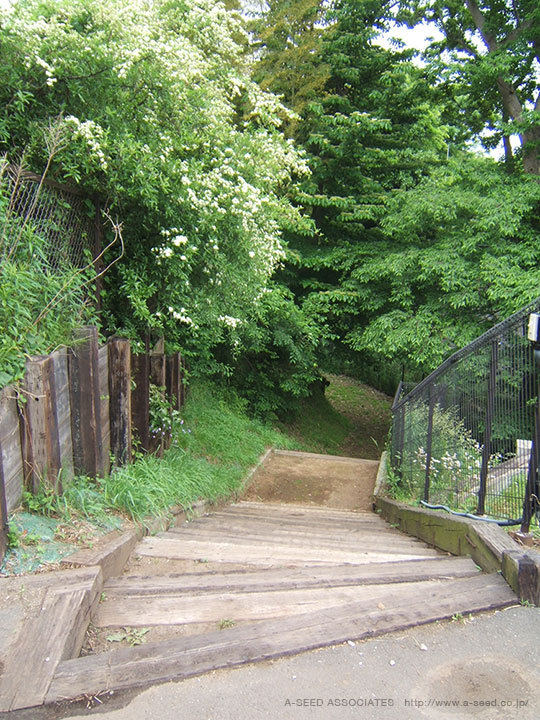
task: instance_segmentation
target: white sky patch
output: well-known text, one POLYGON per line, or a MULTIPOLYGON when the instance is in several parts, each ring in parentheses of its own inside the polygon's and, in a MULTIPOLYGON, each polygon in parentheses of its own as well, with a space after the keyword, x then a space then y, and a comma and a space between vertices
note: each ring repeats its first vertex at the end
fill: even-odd
POLYGON ((375 42, 381 46, 388 49, 393 49, 391 38, 397 38, 403 41, 406 48, 412 48, 419 51, 424 51, 428 45, 433 40, 438 41, 443 39, 443 35, 433 26, 429 26, 424 24, 420 24, 413 28, 409 28, 405 26, 397 26, 387 33, 381 34, 375 42))

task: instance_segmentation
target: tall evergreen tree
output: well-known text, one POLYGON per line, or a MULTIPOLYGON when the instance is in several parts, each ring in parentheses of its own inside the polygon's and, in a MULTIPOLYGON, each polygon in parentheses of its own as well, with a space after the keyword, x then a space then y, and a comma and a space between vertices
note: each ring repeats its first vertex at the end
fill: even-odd
POLYGON ((518 167, 510 180, 492 158, 481 158, 466 149, 466 142, 484 127, 489 102, 482 108, 478 97, 474 115, 467 121, 457 104, 464 84, 441 83, 442 75, 432 67, 412 63, 412 52, 400 48, 386 49, 377 43, 377 33, 393 22, 390 4, 336 0, 324 45, 324 58, 330 70, 323 97, 307 107, 297 133, 311 154, 312 175, 297 194, 297 201, 311 208, 317 228, 315 237, 291 237, 285 277, 305 312, 322 323, 332 357, 340 347, 356 363, 396 361, 425 372, 507 312, 511 312, 537 293, 539 184, 521 176, 518 167), (450 158, 447 151, 450 138, 453 142, 450 158))

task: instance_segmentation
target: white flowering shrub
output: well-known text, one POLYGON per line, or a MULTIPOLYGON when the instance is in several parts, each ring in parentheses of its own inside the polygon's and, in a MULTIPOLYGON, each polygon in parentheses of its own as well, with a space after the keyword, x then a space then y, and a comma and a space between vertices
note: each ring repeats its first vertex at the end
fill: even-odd
MULTIPOLYGON (((458 507, 471 512, 476 508, 482 458, 482 446, 473 436, 458 415, 457 408, 446 408, 436 405, 433 412, 433 424, 430 469, 430 502, 437 504, 447 504, 454 508, 458 507)), ((402 474, 400 492, 402 497, 417 500, 423 499, 427 456, 428 404, 420 400, 407 407, 406 416, 405 445, 401 460, 402 474)), ((490 465, 496 464, 501 459, 494 456, 490 465)))
POLYGON ((214 0, 15 0, 10 8, 1 10, 0 35, 0 148, 13 155, 24 150, 36 172, 44 162, 43 131, 52 118, 63 118, 63 142, 50 171, 57 179, 78 184, 107 203, 123 224, 126 255, 108 276, 103 298, 108 329, 137 338, 147 329, 214 369, 220 367, 213 348, 226 344, 230 353, 239 353, 251 327, 261 316, 257 311, 270 277, 284 255, 282 229, 310 234, 312 225, 287 198, 292 181, 308 172, 305 158, 279 130, 288 112, 275 96, 264 92, 251 80, 244 50, 247 39, 241 16, 214 0))

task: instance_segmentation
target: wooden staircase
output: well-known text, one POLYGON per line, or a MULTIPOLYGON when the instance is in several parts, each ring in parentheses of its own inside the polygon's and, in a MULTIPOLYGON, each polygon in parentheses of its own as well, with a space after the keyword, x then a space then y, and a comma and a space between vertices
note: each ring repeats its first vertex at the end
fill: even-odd
MULTIPOLYGON (((47 679, 48 687, 42 701, 48 702, 189 677, 201 673, 388 632, 444 618, 515 604, 515 596, 499 574, 482 574, 470 559, 448 556, 400 533, 374 514, 315 507, 241 502, 140 542, 124 575, 108 579, 91 621, 97 629, 106 628, 109 634, 121 629, 150 628, 147 643, 79 657, 59 656, 47 679), (151 639, 157 628, 161 633, 159 642, 151 639)), ((24 698, 15 706, 24 707, 24 698)))

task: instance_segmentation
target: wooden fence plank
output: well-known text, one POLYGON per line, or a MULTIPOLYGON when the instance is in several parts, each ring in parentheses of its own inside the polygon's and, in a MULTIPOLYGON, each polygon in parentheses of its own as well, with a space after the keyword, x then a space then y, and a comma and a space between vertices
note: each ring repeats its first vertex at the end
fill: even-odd
POLYGON ((26 396, 22 392, 18 404, 20 440, 23 469, 23 489, 36 493, 38 488, 33 470, 34 463, 33 458, 33 450, 28 418, 26 396))
MULTIPOLYGON (((9 386, 0 391, 0 481, 4 487, 6 508, 8 513, 15 509, 21 502, 24 477, 23 462, 16 393, 13 387, 9 386)), ((1 501, 1 489, 0 491, 0 503, 1 501)))
POLYGON ((180 355, 180 381, 179 404, 179 409, 181 409, 185 403, 187 390, 186 379, 186 362, 184 358, 180 355))
POLYGON ((0 563, 3 561, 7 547, 7 538, 8 526, 7 522, 8 518, 7 508, 5 500, 5 491, 2 477, 0 475, 0 563))
POLYGON ((173 410, 180 410, 180 396, 181 380, 180 376, 181 358, 179 353, 175 353, 167 357, 167 367, 166 388, 167 394, 171 402, 171 406, 173 410))
POLYGON ((109 379, 109 369, 108 346, 99 347, 98 354, 99 386, 100 394, 101 439, 102 452, 101 461, 101 465, 99 469, 99 475, 103 477, 109 473, 110 469, 110 402, 109 379))
MULTIPOLYGON (((160 388, 166 388, 166 357, 164 353, 164 340, 160 339, 153 350, 150 355, 150 383, 160 388)), ((164 436, 160 435, 155 436, 151 434, 150 441, 150 452, 156 452, 161 456, 166 443, 164 436)))
POLYGON ((132 353, 131 360, 132 376, 135 384, 135 388, 132 392, 132 425, 142 449, 148 451, 150 447, 149 422, 149 392, 150 370, 150 355, 146 353, 138 355, 132 353))
POLYGON ((162 353, 152 352, 150 358, 150 377, 151 383, 159 387, 165 387, 166 383, 166 356, 162 353))
POLYGON ((56 409, 56 393, 53 360, 49 357, 30 358, 26 363, 26 369, 24 381, 24 387, 26 399, 26 418, 31 440, 33 460, 32 468, 34 489, 42 483, 61 492, 61 480, 60 476, 61 460, 59 437, 56 409))
POLYGON ((71 349, 69 369, 71 396, 72 426, 72 434, 74 466, 76 474, 85 474, 95 478, 102 466, 101 424, 100 397, 98 363, 98 342, 97 327, 86 326, 76 331, 76 338, 79 342, 71 349))
MULTIPOLYGON (((8 521, 8 512, 6 498, 6 485, 3 468, 3 451, 1 439, 0 440, 0 564, 4 557, 7 547, 8 521)), ((0 405, 0 423, 1 421, 1 407, 0 405)))
POLYGON ((110 404, 110 435, 111 451, 116 465, 121 465, 130 462, 132 454, 131 433, 131 366, 130 345, 129 340, 113 338, 108 341, 109 355, 109 382, 110 404))
POLYGON ((71 410, 69 384, 68 361, 67 351, 64 347, 51 355, 53 365, 55 384, 55 400, 54 405, 59 442, 61 474, 63 480, 69 480, 74 476, 73 457, 73 450, 71 430, 71 410))

